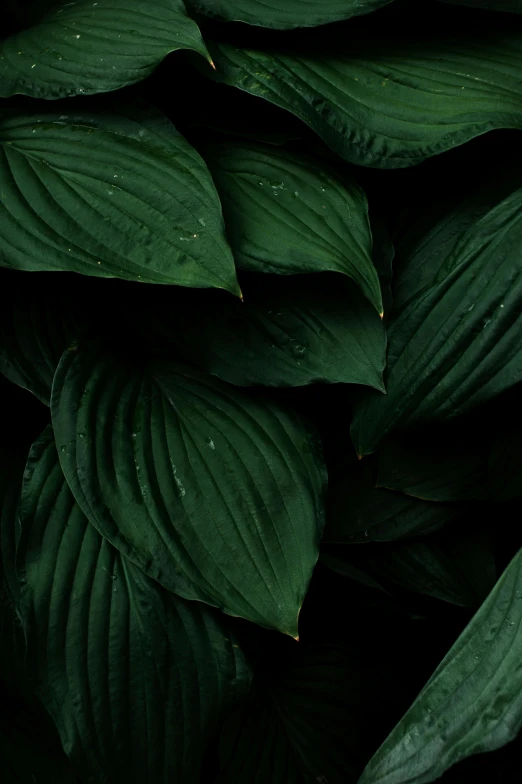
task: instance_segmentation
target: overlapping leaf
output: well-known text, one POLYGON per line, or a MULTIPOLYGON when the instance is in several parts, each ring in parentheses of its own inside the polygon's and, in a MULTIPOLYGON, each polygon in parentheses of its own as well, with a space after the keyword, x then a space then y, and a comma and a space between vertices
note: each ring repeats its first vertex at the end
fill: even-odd
POLYGON ((367 397, 357 408, 352 426, 352 436, 359 454, 367 454, 374 451, 382 438, 391 430, 424 421, 449 419, 471 410, 477 405, 493 398, 522 379, 522 328, 520 282, 520 258, 522 190, 517 190, 486 213, 460 241, 458 248, 445 259, 432 286, 410 301, 388 329, 388 366, 385 380, 387 395, 367 397))
POLYGON ((416 540, 374 544, 366 546, 327 548, 324 559, 327 565, 358 580, 385 590, 391 584, 416 593, 425 594, 450 603, 475 609, 480 605, 494 585, 496 575, 491 542, 485 534, 448 529, 442 532, 416 540))
POLYGON ((268 667, 254 677, 254 687, 249 700, 224 726, 221 744, 222 773, 219 779, 220 784, 235 784, 241 782, 252 784, 325 784, 342 784, 348 780, 355 780, 361 769, 361 763, 386 725, 386 709, 390 694, 380 696, 380 713, 368 712, 368 702, 376 687, 369 657, 358 651, 326 646, 302 650, 286 662, 283 658, 276 669, 268 667))
POLYGON ((62 111, 39 105, 22 113, 7 109, 0 123, 0 264, 22 270, 67 270, 83 274, 198 287, 219 287, 238 293, 232 256, 225 238, 219 200, 204 162, 166 118, 151 108, 143 105, 112 107, 106 102, 86 108, 81 101, 62 105, 62 111))
POLYGON ((82 510, 103 535, 152 577, 184 597, 204 601, 227 612, 297 636, 297 617, 316 561, 323 520, 322 497, 322 463, 307 429, 295 413, 260 395, 249 395, 173 361, 156 361, 142 367, 90 348, 65 352, 55 376, 51 408, 62 468, 82 510))
POLYGON ((80 0, 54 3, 50 0, 47 4, 48 10, 37 23, 9 37, 0 43, 0 97, 22 94, 38 98, 54 99, 81 94, 86 95, 115 90, 142 80, 152 72, 169 53, 181 49, 188 49, 209 56, 196 23, 188 17, 182 0, 147 0, 146 4, 138 0, 80 0))
POLYGON ((458 516, 458 510, 455 505, 429 503, 409 496, 402 493, 376 487, 376 469, 371 459, 367 459, 355 466, 346 465, 343 472, 338 471, 335 479, 331 479, 329 485, 327 521, 322 541, 329 543, 347 543, 377 541, 386 542, 430 533, 443 527, 458 516))
POLYGON ((311 27, 330 23, 373 11, 387 4, 393 0, 316 0, 265 0, 187 0, 187 6, 198 12, 229 21, 238 21, 270 28, 285 29, 300 27, 311 27))
POLYGON ((144 304, 142 296, 132 301, 132 322, 156 346, 166 341, 169 355, 195 365, 235 385, 298 386, 317 382, 365 384, 384 391, 382 377, 385 361, 386 338, 382 322, 374 309, 352 282, 334 275, 280 277, 260 275, 241 276, 244 303, 220 292, 152 291, 153 296, 144 304))
POLYGON ((327 165, 276 147, 242 143, 217 145, 206 148, 204 153, 222 201, 227 231, 237 265, 251 271, 291 274, 330 271, 342 272, 356 281, 370 302, 382 313, 382 300, 378 276, 371 257, 372 244, 366 196, 354 181, 339 178, 327 165))
POLYGON ((488 435, 478 417, 474 423, 476 428, 474 433, 459 419, 443 425, 401 433, 386 440, 379 453, 379 467, 377 481, 378 487, 401 491, 417 498, 439 502, 487 498, 488 448, 488 435))
POLYGON ((22 592, 21 611, 29 641, 29 660, 39 695, 55 723, 68 756, 89 781, 121 779, 131 782, 158 784, 178 780, 197 781, 206 742, 216 730, 225 711, 248 683, 248 669, 225 619, 199 603, 190 603, 164 590, 118 552, 90 525, 70 493, 60 466, 52 432, 49 428, 33 447, 25 475, 20 512, 22 530, 18 558, 22 592))
POLYGON ((516 737, 522 726, 522 552, 518 552, 489 596, 434 673, 411 707, 369 763, 360 780, 360 784, 401 784, 405 781, 420 784, 435 781, 452 765, 470 755, 498 748, 516 737))
POLYGON ((301 118, 341 157, 355 164, 387 168, 410 166, 494 128, 521 128, 522 27, 516 18, 508 25, 493 25, 448 33, 447 20, 440 30, 432 25, 406 39, 402 27, 373 32, 371 15, 363 28, 315 31, 313 36, 302 34, 283 46, 280 42, 266 49, 246 48, 223 42, 212 45, 211 52, 217 67, 215 78, 277 104, 301 118))

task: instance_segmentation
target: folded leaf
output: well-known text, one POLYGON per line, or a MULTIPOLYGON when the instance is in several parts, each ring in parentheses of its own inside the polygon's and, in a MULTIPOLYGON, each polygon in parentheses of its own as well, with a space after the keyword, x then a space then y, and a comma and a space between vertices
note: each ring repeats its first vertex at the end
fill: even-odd
POLYGON ((357 407, 352 425, 352 437, 359 455, 371 453, 389 431, 421 422, 449 419, 471 410, 479 404, 495 397, 522 379, 522 339, 520 243, 522 238, 522 190, 519 189, 493 208, 464 235, 455 252, 449 255, 439 269, 435 282, 407 304, 388 329, 388 364, 385 379, 387 395, 369 396, 357 407))
POLYGON ((473 33, 447 30, 447 15, 443 26, 430 25, 423 31, 417 30, 414 39, 404 37, 404 19, 400 17, 399 26, 372 30, 372 16, 368 17, 368 25, 315 31, 312 36, 300 32, 282 48, 279 42, 266 50, 248 49, 221 42, 210 46, 217 69, 214 78, 266 99, 295 114, 313 129, 339 156, 359 165, 389 168, 411 166, 494 128, 522 128, 522 29, 518 20, 510 20, 509 26, 490 25, 488 29, 473 26, 473 33))
POLYGON ((0 122, 0 186, 3 196, 0 205, 0 264, 22 270, 67 270, 88 275, 199 287, 219 287, 238 293, 234 264, 225 236, 219 200, 204 162, 164 116, 145 105, 112 107, 104 100, 95 108, 86 108, 82 100, 61 105, 63 113, 39 104, 30 115, 6 110, 0 122))
POLYGON ((70 493, 60 466, 51 428, 33 446, 26 470, 20 510, 22 533, 17 557, 22 588, 21 611, 29 643, 29 659, 38 694, 55 723, 68 756, 87 781, 121 780, 151 784, 197 780, 206 744, 219 725, 224 712, 248 683, 248 669, 225 619, 199 603, 189 603, 164 590, 118 552, 90 525, 70 493))
POLYGON ((211 172, 222 202, 227 232, 237 265, 245 270, 286 274, 332 271, 342 272, 356 281, 369 301, 382 313, 382 301, 378 275, 371 258, 372 242, 366 197, 356 182, 341 178, 324 163, 269 145, 223 143, 205 148, 203 153, 211 172))
POLYGON ((170 356, 195 365, 235 385, 298 386, 319 382, 365 384, 383 391, 382 374, 385 363, 386 338, 384 328, 377 314, 352 281, 333 275, 278 277, 256 274, 241 277, 244 303, 221 292, 189 292, 155 287, 145 302, 141 296, 131 302, 132 324, 143 335, 147 334, 154 345, 167 343, 170 356))
POLYGON ((393 0, 325 0, 272 0, 268 3, 263 0, 187 0, 187 6, 200 13, 228 21, 238 21, 270 28, 285 29, 319 26, 373 11, 387 4, 393 0))
POLYGON ((284 407, 257 394, 250 395, 172 361, 156 361, 142 367, 90 348, 65 352, 55 376, 51 406, 60 459, 65 476, 82 511, 106 538, 155 580, 184 597, 206 602, 228 612, 297 637, 297 618, 317 557, 323 521, 322 497, 323 483, 322 462, 301 419, 284 407))
POLYGON ((86 95, 115 90, 142 80, 152 72, 169 53, 181 49, 190 49, 207 57, 208 53, 196 23, 188 18, 182 0, 147 0, 146 4, 138 0, 80 0, 54 3, 49 1, 50 8, 38 22, 0 42, 0 97, 22 94, 38 98, 54 99, 81 94, 86 95))
POLYGON ((522 726, 522 550, 508 567, 489 596, 436 670, 413 704, 369 763, 358 784, 423 784, 437 780, 451 765, 470 755, 497 749, 516 737, 522 726))

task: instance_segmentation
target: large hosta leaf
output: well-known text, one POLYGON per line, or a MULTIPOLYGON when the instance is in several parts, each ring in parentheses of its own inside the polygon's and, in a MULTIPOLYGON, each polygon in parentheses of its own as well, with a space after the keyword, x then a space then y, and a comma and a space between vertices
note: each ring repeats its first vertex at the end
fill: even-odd
POLYGON ((371 258, 372 244, 366 196, 354 181, 339 178, 327 165, 273 146, 230 143, 205 148, 204 156, 210 168, 222 202, 227 231, 237 265, 247 270, 283 274, 293 274, 302 272, 339 271, 354 279, 372 304, 382 313, 382 297, 377 273, 371 258))
POLYGON ((357 408, 352 426, 352 436, 359 455, 373 452, 384 435, 394 428, 402 428, 415 422, 451 419, 496 396, 522 379, 522 340, 520 243, 522 238, 522 190, 518 190, 493 208, 464 235, 455 252, 450 254, 440 268, 434 283, 410 301, 391 325, 388 332, 388 365, 385 380, 387 396, 368 396, 357 408))
POLYGON ((522 726, 522 550, 508 567, 489 596, 434 673, 411 707, 369 763, 360 780, 360 784, 425 784, 436 780, 452 765, 470 755, 497 749, 516 737, 522 726))
POLYGON ((68 270, 89 275, 199 287, 218 287, 238 292, 233 259, 225 237, 219 200, 208 171, 200 157, 165 117, 145 105, 112 107, 104 100, 96 107, 86 109, 81 99, 74 103, 62 104, 62 112, 40 104, 26 114, 8 109, 0 120, 0 264, 22 270, 68 270))
POLYGON ((172 361, 156 361, 142 367, 93 349, 66 351, 58 368, 53 387, 51 406, 60 459, 67 479, 82 510, 104 536, 155 579, 186 598, 205 601, 228 612, 297 636, 297 618, 317 557, 323 519, 322 501, 323 467, 312 440, 297 414, 257 394, 250 395, 172 361))
POLYGON ((52 99, 81 94, 108 92, 142 80, 153 71, 170 52, 181 49, 190 49, 207 57, 207 51, 196 23, 189 19, 182 0, 147 0, 146 4, 138 0, 80 0, 54 3, 48 0, 48 10, 37 23, 9 37, 0 43, 0 97, 22 94, 40 98, 52 99))
POLYGON ((197 780, 205 745, 231 703, 248 681, 247 667, 225 619, 200 603, 188 602, 164 590, 118 552, 87 521, 68 488, 60 466, 52 432, 49 428, 33 447, 26 470, 20 510, 22 533, 17 557, 22 591, 21 611, 29 641, 29 659, 38 694, 55 722, 68 757, 89 781, 118 780, 153 784, 197 780))
POLYGON ((393 0, 271 0, 202 0, 187 0, 187 6, 201 13, 229 21, 240 21, 253 25, 279 29, 289 29, 299 27, 310 27, 326 24, 371 12, 387 4, 393 0))
POLYGON ((141 295, 131 302, 132 323, 157 344, 166 341, 170 355, 197 366, 235 385, 298 386, 317 382, 365 384, 384 391, 382 373, 385 363, 386 338, 384 328, 375 310, 351 281, 334 275, 278 277, 261 275, 243 275, 241 281, 244 303, 221 292, 203 292, 154 288, 145 304, 141 295))
MULTIPOLYGON (((387 709, 392 694, 379 692, 379 712, 367 709, 373 695, 377 698, 374 663, 369 655, 360 651, 326 646, 300 650, 287 659, 279 653, 277 667, 271 669, 269 664, 255 674, 250 699, 224 725, 221 744, 222 775, 219 779, 220 784, 333 784, 355 781, 365 760, 386 728, 388 720, 387 709)), ((380 663, 382 677, 387 672, 380 663)))
POLYGON ((508 28, 497 24, 488 29, 448 33, 447 19, 441 30, 417 32, 414 38, 404 38, 403 28, 373 32, 370 17, 368 26, 315 32, 313 36, 301 33, 284 47, 277 44, 265 50, 241 48, 228 43, 217 43, 210 48, 217 66, 215 78, 273 102, 300 117, 336 152, 347 160, 360 165, 393 168, 412 165, 494 128, 522 128, 522 29, 519 21, 514 19, 508 28))

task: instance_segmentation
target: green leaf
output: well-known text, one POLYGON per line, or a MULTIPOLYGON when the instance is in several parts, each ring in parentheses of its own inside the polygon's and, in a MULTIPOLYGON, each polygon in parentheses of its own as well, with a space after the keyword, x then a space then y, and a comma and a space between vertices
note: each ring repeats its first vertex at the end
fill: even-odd
POLYGON ((214 78, 266 99, 298 116, 344 159, 359 165, 389 168, 411 166, 495 128, 522 128, 522 51, 520 45, 522 31, 518 19, 510 19, 509 25, 473 26, 473 34, 456 29, 448 34, 447 14, 441 25, 431 24, 413 38, 404 36, 404 17, 398 17, 398 26, 373 28, 371 15, 367 25, 360 24, 297 34, 282 48, 279 42, 263 51, 220 42, 210 46, 217 69, 214 78))
POLYGON ((461 531, 450 528, 419 540, 372 544, 365 547, 359 546, 338 548, 337 557, 344 556, 348 563, 377 581, 388 581, 410 591, 431 596, 460 606, 477 608, 495 584, 495 566, 490 540, 484 534, 471 531, 461 531))
POLYGON ((206 745, 218 726, 226 709, 248 683, 248 670, 226 619, 201 604, 187 602, 161 588, 111 546, 88 522, 67 487, 58 458, 51 428, 34 444, 26 470, 20 510, 22 533, 17 557, 22 588, 21 611, 29 641, 29 659, 40 698, 56 724, 64 749, 77 769, 87 774, 87 781, 115 780, 155 784, 174 780, 196 781, 206 745))
POLYGON ((289 29, 300 27, 312 27, 330 23, 371 12, 393 1, 391 0, 325 0, 305 0, 292 0, 265 2, 261 0, 187 0, 187 6, 202 14, 228 21, 239 21, 268 28, 289 29))
POLYGON ((134 327, 156 344, 167 343, 169 355, 196 366, 235 385, 298 386, 318 382, 364 384, 383 391, 382 374, 385 363, 386 338, 383 325, 374 309, 350 280, 331 275, 279 277, 250 274, 241 277, 244 303, 221 292, 190 292, 156 287, 146 302, 141 296, 129 303, 134 327))
POLYGON ((201 158, 164 116, 146 105, 111 107, 107 100, 98 102, 98 108, 88 109, 82 99, 62 105, 62 111, 49 111, 46 105, 35 106, 29 114, 6 110, 0 123, 0 226, 0 256, 2 265, 24 270, 67 270, 88 275, 198 287, 220 287, 239 294, 232 256, 225 238, 220 203, 209 174, 201 158))
POLYGON ((458 511, 454 505, 446 504, 437 504, 419 500, 404 494, 376 487, 376 468, 373 460, 369 458, 360 462, 355 466, 345 465, 342 470, 337 470, 335 477, 331 477, 329 482, 328 509, 323 541, 330 543, 350 543, 375 541, 386 542, 430 533, 446 525, 457 517, 458 511))
POLYGON ((360 651, 326 646, 312 648, 304 648, 286 661, 278 654, 278 667, 270 671, 269 666, 254 675, 253 687, 249 700, 224 725, 221 742, 222 773, 218 784, 235 784, 240 781, 255 784, 343 784, 356 778, 387 724, 386 707, 392 695, 379 693, 380 711, 368 711, 368 703, 374 693, 377 700, 374 663, 372 668, 370 657, 360 651))
POLYGON ((70 280, 66 292, 38 276, 23 277, 23 282, 17 279, 2 287, 0 314, 0 371, 12 382, 32 392, 40 400, 48 406, 55 371, 64 350, 85 330, 85 321, 79 312, 83 307, 79 300, 82 295, 79 286, 70 280))
POLYGON ((490 594, 434 673, 411 707, 366 767, 358 784, 423 784, 437 780, 451 765, 470 755, 497 749, 515 738, 522 726, 522 551, 518 552, 490 594))
POLYGON ((470 411, 479 404, 495 397, 522 379, 522 325, 520 287, 520 244, 522 237, 522 189, 519 189, 492 209, 463 236, 456 251, 448 256, 440 268, 434 283, 406 306, 388 328, 388 363, 385 378, 387 396, 369 396, 357 407, 352 425, 352 437, 359 455, 374 452, 383 437, 392 430, 431 420, 446 420, 470 411))
POLYGON ((323 522, 323 468, 315 445, 300 418, 285 407, 257 394, 250 395, 173 361, 157 361, 139 366, 93 349, 66 351, 60 363, 53 387, 51 407, 61 465, 79 506, 100 532, 151 577, 186 598, 207 602, 227 612, 297 637, 297 617, 317 558, 323 522))
POLYGON ((269 145, 223 143, 206 148, 203 153, 210 168, 222 202, 227 232, 237 265, 245 270, 283 274, 328 271, 342 272, 355 280, 371 303, 382 315, 382 301, 378 275, 371 258, 372 240, 368 216, 368 205, 364 193, 353 180, 340 177, 324 163, 269 145))
POLYGON ((169 53, 181 49, 189 49, 208 58, 208 53, 197 25, 187 15, 182 0, 148 0, 145 4, 139 0, 77 0, 71 3, 62 1, 57 4, 47 3, 51 7, 37 23, 5 39, 0 45, 0 98, 20 94, 38 98, 52 99, 112 91, 140 81, 149 75, 169 53))
POLYGON ((468 422, 463 418, 426 428, 404 432, 386 439, 379 452, 378 487, 401 491, 417 498, 438 502, 479 499, 487 498, 488 442, 486 427, 479 417, 474 417, 468 422))
POLYGON ((395 244, 395 254, 393 274, 393 305, 395 314, 423 291, 435 282, 441 269, 449 258, 458 252, 460 243, 465 242, 474 230, 476 224, 479 231, 482 218, 501 201, 519 188, 520 153, 518 149, 512 150, 508 147, 502 154, 500 166, 492 150, 487 148, 483 154, 490 157, 478 168, 476 158, 466 158, 466 164, 471 169, 476 166, 477 171, 465 178, 448 192, 447 179, 455 168, 455 159, 436 164, 428 177, 422 169, 408 170, 413 175, 408 185, 419 199, 419 204, 410 215, 406 230, 395 244), (504 155, 508 161, 506 165, 504 155))

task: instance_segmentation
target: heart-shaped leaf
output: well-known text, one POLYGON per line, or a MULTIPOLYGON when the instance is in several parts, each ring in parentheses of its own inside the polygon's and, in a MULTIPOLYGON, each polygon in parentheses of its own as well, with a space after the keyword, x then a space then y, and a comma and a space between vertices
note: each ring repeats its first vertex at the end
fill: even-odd
POLYGON ((522 552, 521 550, 508 567, 488 597, 443 660, 413 704, 366 767, 358 784, 402 784, 406 781, 424 784, 435 781, 452 765, 470 755, 497 749, 516 737, 522 725, 522 552))
POLYGON ((50 99, 112 91, 142 80, 152 72, 169 53, 181 49, 187 49, 209 57, 197 24, 188 17, 182 0, 147 0, 146 4, 138 0, 80 0, 54 3, 49 0, 47 11, 38 22, 0 42, 0 98, 18 94, 50 99))
POLYGON ((94 348, 66 351, 56 373, 50 404, 62 468, 80 507, 97 529, 150 576, 185 598, 200 600, 257 623, 296 636, 298 615, 317 557, 323 522, 322 494, 323 484, 322 462, 302 420, 290 410, 258 394, 248 394, 173 361, 155 361, 140 367, 109 353, 103 354, 94 348))
POLYGON ((0 122, 0 264, 22 270, 67 270, 88 275, 199 287, 219 287, 238 293, 233 259, 225 238, 220 203, 209 174, 201 158, 161 113, 141 104, 111 108, 107 101, 100 101, 98 108, 86 108, 81 98, 63 105, 63 112, 40 104, 27 114, 7 109, 0 122))
POLYGON ((297 34, 282 47, 278 41, 268 49, 246 48, 223 42, 213 44, 210 49, 217 68, 214 78, 275 103, 296 115, 306 123, 341 157, 359 165, 389 168, 411 166, 495 128, 522 128, 522 77, 521 22, 515 18, 505 25, 474 25, 472 35, 469 29, 448 32, 448 13, 439 25, 432 20, 412 38, 404 36, 404 18, 399 15, 397 23, 375 28, 370 15, 367 24, 297 34))
POLYGON ((30 669, 40 698, 56 724, 63 746, 74 765, 91 780, 121 780, 151 784, 197 780, 206 745, 228 709, 249 681, 248 669, 226 619, 198 602, 188 602, 163 589, 117 551, 89 523, 72 496, 61 470, 52 431, 49 427, 32 448, 25 474, 20 509, 22 533, 17 555, 21 586, 20 611, 28 637, 30 669))
POLYGON ((378 276, 371 257, 372 241, 365 194, 353 180, 340 177, 324 163, 268 145, 224 143, 205 148, 203 153, 211 171, 222 202, 227 232, 237 266, 250 271, 290 274, 329 271, 342 272, 353 279, 381 315, 382 299, 378 276))

